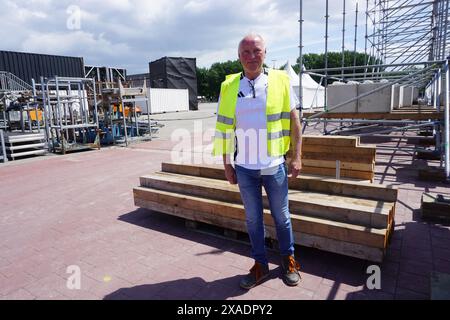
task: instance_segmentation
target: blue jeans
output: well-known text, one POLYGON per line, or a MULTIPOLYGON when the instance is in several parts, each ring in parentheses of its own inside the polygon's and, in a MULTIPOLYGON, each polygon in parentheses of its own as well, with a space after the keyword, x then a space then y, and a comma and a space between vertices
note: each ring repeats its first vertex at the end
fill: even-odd
POLYGON ((289 210, 288 195, 288 184, 286 163, 279 165, 274 175, 261 175, 261 170, 252 170, 236 165, 235 166, 236 175, 241 197, 243 202, 246 214, 246 223, 252 247, 251 255, 258 262, 267 265, 267 261, 265 244, 265 235, 263 215, 262 186, 264 186, 269 202, 271 213, 275 223, 280 253, 282 255, 294 255, 294 241, 289 210))

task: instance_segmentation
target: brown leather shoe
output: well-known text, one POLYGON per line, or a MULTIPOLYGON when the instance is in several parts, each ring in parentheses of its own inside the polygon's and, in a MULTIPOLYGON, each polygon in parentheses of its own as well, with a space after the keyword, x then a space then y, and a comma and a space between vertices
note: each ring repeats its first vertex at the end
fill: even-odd
POLYGON ((268 265, 264 265, 258 262, 255 262, 254 266, 250 269, 250 273, 245 276, 240 282, 240 286, 245 289, 250 289, 259 284, 266 278, 269 276, 269 270, 268 265))
POLYGON ((286 283, 287 285, 292 286, 296 286, 300 282, 301 278, 299 271, 300 270, 300 266, 296 260, 295 259, 294 255, 289 255, 291 256, 284 256, 282 257, 283 279, 286 283))

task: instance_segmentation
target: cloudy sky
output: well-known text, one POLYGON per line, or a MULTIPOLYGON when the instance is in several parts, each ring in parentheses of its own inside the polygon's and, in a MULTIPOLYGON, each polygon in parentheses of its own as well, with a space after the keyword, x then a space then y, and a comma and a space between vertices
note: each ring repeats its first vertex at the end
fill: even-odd
MULTIPOLYGON (((289 60, 293 63, 299 54, 299 0, 289 0, 121 0, 96 1, 90 0, 70 1, 62 0, 0 0, 0 50, 7 50, 84 57, 85 64, 126 68, 128 74, 148 72, 148 62, 167 56, 196 57, 198 66, 209 67, 212 63, 237 59, 237 45, 242 36, 250 32, 260 33, 266 39, 268 52, 266 62, 269 66, 279 66, 289 60)), ((325 0, 303 0, 303 36, 304 52, 324 52, 325 14, 325 0)), ((342 38, 342 0, 329 0, 330 23, 329 28, 329 50, 340 51, 342 38)), ((346 0, 346 30, 345 45, 347 49, 353 49, 356 0, 346 0)), ((366 1, 360 0, 358 23, 358 50, 364 50, 365 17, 364 13, 366 1)))

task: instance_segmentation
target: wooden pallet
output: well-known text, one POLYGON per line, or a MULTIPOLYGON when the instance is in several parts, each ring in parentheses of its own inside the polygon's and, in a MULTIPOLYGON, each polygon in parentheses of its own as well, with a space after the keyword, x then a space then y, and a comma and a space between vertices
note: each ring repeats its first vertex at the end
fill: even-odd
MULTIPOLYGON (((293 229, 296 244, 307 246, 372 261, 381 262, 386 250, 389 236, 393 231, 397 190, 367 183, 316 177, 302 174, 299 178, 289 178, 289 202, 293 229)), ((237 185, 231 185, 225 180, 223 168, 162 163, 162 171, 140 177, 140 186, 133 189, 135 205, 141 207, 181 217, 190 220, 202 222, 237 231, 246 232, 245 213, 237 185)), ((270 213, 267 196, 263 192, 264 216, 267 236, 272 239, 276 239, 275 225, 270 213)))
POLYGON ((337 164, 339 168, 340 177, 367 180, 373 182, 374 177, 375 163, 376 147, 372 145, 360 145, 360 140, 358 136, 310 136, 304 135, 302 138, 302 172, 311 174, 336 177, 337 164))

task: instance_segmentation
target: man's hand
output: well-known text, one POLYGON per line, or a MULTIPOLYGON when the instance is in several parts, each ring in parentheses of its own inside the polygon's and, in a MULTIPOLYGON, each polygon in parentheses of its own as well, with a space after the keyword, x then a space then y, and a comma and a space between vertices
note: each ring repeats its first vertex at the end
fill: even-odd
POLYGON ((296 178, 299 174, 301 170, 302 166, 301 160, 300 159, 296 159, 291 161, 290 162, 288 165, 288 174, 292 174, 292 178, 296 178))
POLYGON ((237 179, 236 175, 235 170, 230 164, 227 164, 224 166, 225 170, 225 175, 230 184, 237 184, 237 179))

